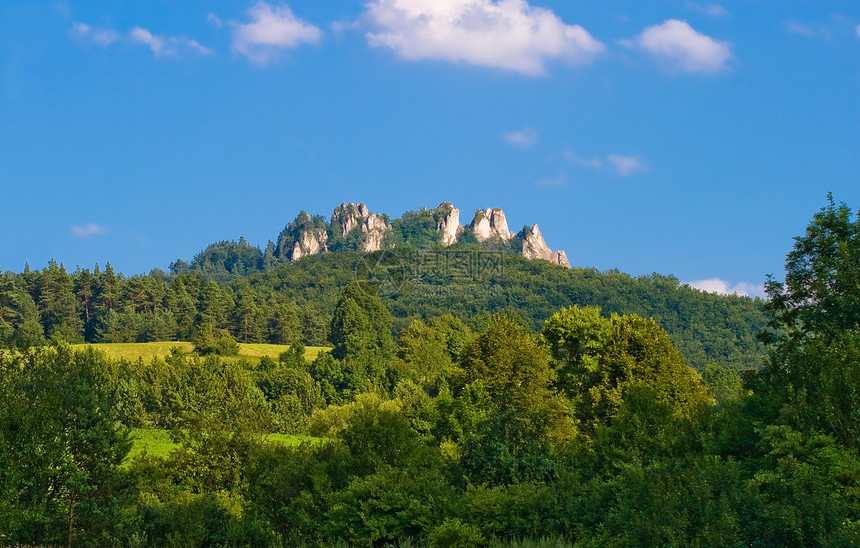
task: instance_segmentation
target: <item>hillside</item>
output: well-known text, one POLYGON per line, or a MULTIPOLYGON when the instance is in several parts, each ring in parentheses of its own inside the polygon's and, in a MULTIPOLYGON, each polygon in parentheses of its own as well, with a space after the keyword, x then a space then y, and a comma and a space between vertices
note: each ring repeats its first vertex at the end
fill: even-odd
POLYGON ((240 343, 288 344, 298 340, 309 346, 328 346, 330 319, 343 286, 360 279, 373 285, 392 315, 394 336, 414 321, 450 313, 480 331, 490 314, 505 309, 522 317, 533 331, 540 329, 544 321, 561 308, 575 304, 599 306, 605 315, 634 314, 654 318, 666 331, 689 365, 699 370, 713 362, 739 371, 761 366, 762 348, 755 338, 766 326, 759 299, 709 294, 681 285, 675 277, 655 274, 635 278, 620 272, 568 267, 564 251, 550 252, 536 224, 515 234, 509 231, 501 209, 478 210, 470 226, 459 225, 459 210, 444 202, 438 208, 404 213, 398 220, 370 212, 364 204, 341 204, 328 222, 320 215, 300 214, 264 252, 244 240, 213 243, 191 260, 171 263, 169 274, 157 269, 145 276, 126 277, 110 268, 78 269, 71 273, 53 261, 40 271, 7 272, 0 277, 0 340, 14 344, 41 344, 47 339, 81 343, 118 343, 193 340, 202 324, 229 331, 240 343))

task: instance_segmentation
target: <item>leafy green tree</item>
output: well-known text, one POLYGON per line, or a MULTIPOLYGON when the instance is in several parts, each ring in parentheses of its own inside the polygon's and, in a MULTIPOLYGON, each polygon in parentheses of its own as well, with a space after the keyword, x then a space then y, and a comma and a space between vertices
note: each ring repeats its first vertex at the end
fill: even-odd
POLYGON ((670 403, 680 415, 691 417, 697 414, 701 405, 709 405, 711 401, 696 372, 685 365, 682 356, 673 346, 666 333, 655 322, 635 315, 620 316, 614 315, 608 320, 599 316, 599 309, 571 307, 561 311, 548 320, 540 339, 553 355, 555 368, 562 373, 564 381, 562 386, 570 399, 580 427, 586 434, 593 435, 596 426, 613 418, 624 399, 628 389, 637 386, 653 389, 659 401, 670 403))
POLYGON ((194 340, 195 351, 204 356, 211 354, 215 354, 221 356, 236 356, 239 352, 239 345, 227 330, 213 330, 209 324, 203 324, 194 340))
POLYGON ((572 398, 577 398, 582 384, 589 374, 593 374, 600 369, 600 359, 613 333, 612 322, 601 315, 600 308, 591 306, 583 307, 574 306, 567 308, 563 308, 547 320, 540 334, 540 342, 551 352, 557 376, 556 384, 572 398))
POLYGON ((860 538, 860 461, 856 452, 841 445, 831 436, 814 432, 803 433, 784 425, 770 425, 763 429, 760 443, 763 456, 763 465, 746 485, 739 498, 739 512, 744 518, 742 525, 746 543, 775 546, 815 546, 856 545, 860 538))
POLYGON ((78 309, 83 323, 83 333, 85 341, 94 342, 96 333, 95 328, 95 279, 89 269, 77 269, 73 275, 74 287, 74 291, 78 305, 78 309))
POLYGON ((804 236, 796 238, 794 247, 787 257, 785 283, 770 279, 766 287, 770 299, 765 308, 770 315, 769 330, 764 337, 773 347, 763 370, 749 379, 756 396, 769 410, 769 420, 777 420, 803 430, 815 429, 830 433, 846 445, 855 449, 860 447, 860 350, 860 215, 854 216, 845 204, 836 205, 829 194, 828 205, 815 215, 804 236))
POLYGON ((394 345, 391 334, 391 316, 371 286, 360 282, 354 282, 347 286, 343 291, 334 313, 331 325, 331 341, 334 346, 330 354, 337 359, 343 360, 351 384, 362 391, 374 383, 384 382, 385 371, 394 355, 394 345))
POLYGON ((177 325, 177 335, 180 340, 188 340, 192 338, 195 330, 197 313, 196 297, 189 292, 186 284, 182 277, 177 277, 171 282, 172 300, 173 302, 171 306, 177 325))
POLYGON ((310 346, 327 346, 329 337, 330 321, 317 305, 307 303, 301 310, 302 338, 303 343, 310 346))
POLYGON ((860 213, 852 216, 851 209, 844 203, 836 204, 828 193, 828 205, 815 214, 804 236, 795 238, 794 248, 787 256, 785 282, 780 282, 770 277, 766 285, 769 300, 765 307, 770 316, 770 341, 784 338, 799 343, 810 337, 823 338, 827 341, 837 338, 846 330, 856 329, 860 321, 860 213))
POLYGON ((13 543, 52 544, 111 544, 111 531, 120 521, 118 505, 127 486, 120 466, 131 445, 126 431, 117 426, 115 410, 116 398, 114 365, 92 349, 75 353, 68 346, 62 345, 54 349, 31 350, 19 357, 0 355, 0 366, 6 378, 1 387, 4 404, 0 410, 0 470, 16 470, 6 487, 12 498, 8 506, 0 505, 5 514, 0 521, 0 528, 13 543))
POLYGON ((452 384, 461 395, 465 386, 477 385, 487 394, 491 415, 478 424, 473 434, 464 437, 462 465, 473 481, 497 484, 549 479, 554 473, 550 452, 552 444, 567 440, 573 435, 573 426, 563 400, 553 386, 554 373, 549 364, 549 355, 526 329, 504 315, 496 317, 485 333, 479 335, 466 345, 461 356, 462 374, 452 380, 452 384))
POLYGON ((398 335, 398 346, 397 355, 403 364, 398 374, 404 380, 411 380, 425 387, 431 387, 440 377, 449 375, 453 367, 453 363, 448 349, 447 340, 444 334, 416 319, 407 329, 402 330, 398 335))
POLYGON ((244 342, 253 343, 258 343, 263 341, 262 318, 262 314, 257 304, 254 293, 248 287, 238 291, 235 307, 233 312, 235 329, 238 338, 244 342))
POLYGON ((500 412, 507 409, 523 410, 538 423, 544 425, 554 425, 562 431, 567 430, 568 418, 562 402, 553 386, 555 375, 549 364, 549 356, 528 331, 507 317, 503 315, 495 318, 485 333, 478 335, 463 349, 461 357, 462 377, 451 383, 455 386, 462 386, 466 384, 480 383, 486 391, 495 410, 500 412))
POLYGON ((322 394, 326 402, 330 405, 343 403, 348 394, 350 386, 344 373, 341 363, 332 356, 330 352, 320 352, 310 366, 310 373, 314 380, 318 382, 320 386, 322 394))
POLYGON ((746 395, 741 375, 736 371, 714 364, 709 364, 701 373, 703 384, 707 387, 708 391, 721 406, 738 402, 746 395))

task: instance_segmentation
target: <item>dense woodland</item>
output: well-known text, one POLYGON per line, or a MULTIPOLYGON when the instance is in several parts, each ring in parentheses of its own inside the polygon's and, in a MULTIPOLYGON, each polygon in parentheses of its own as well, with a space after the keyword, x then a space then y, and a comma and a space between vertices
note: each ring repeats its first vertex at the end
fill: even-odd
MULTIPOLYGON (((860 217, 832 200, 814 218, 787 257, 785 281, 769 280, 767 302, 702 294, 658 275, 634 279, 619 273, 562 268, 509 255, 477 274, 439 267, 439 252, 332 253, 219 278, 203 259, 247 244, 218 244, 172 272, 125 278, 108 268, 68 273, 59 265, 3 276, 0 291, 0 401, 0 544, 108 546, 607 546, 857 546, 860 538, 860 217), (70 348, 65 342, 195 339, 201 352, 130 362, 70 348), (167 429, 182 446, 164 458, 145 454, 128 460, 130 427, 167 429), (224 358, 233 339, 291 343, 282 356, 255 364, 224 358), (295 448, 262 440, 266 431, 309 435, 314 439, 295 448), (327 340, 331 349, 308 363, 303 345, 327 340)), ((494 258, 467 243, 453 252, 494 258)))

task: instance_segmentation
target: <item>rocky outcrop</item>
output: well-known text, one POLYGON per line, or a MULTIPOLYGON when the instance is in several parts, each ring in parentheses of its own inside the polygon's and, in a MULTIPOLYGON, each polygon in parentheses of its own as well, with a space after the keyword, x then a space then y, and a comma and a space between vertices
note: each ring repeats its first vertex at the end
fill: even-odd
POLYGON ((522 254, 528 259, 542 259, 547 260, 555 264, 569 268, 570 266, 564 251, 552 252, 545 242, 537 224, 533 224, 530 229, 524 229, 523 235, 522 254))
POLYGON ((342 202, 339 206, 334 209, 331 219, 331 224, 339 227, 342 236, 345 236, 359 225, 360 218, 367 216, 367 207, 362 202, 357 206, 352 203, 348 204, 342 202), (364 215, 361 214, 364 209, 364 215))
POLYGON ((382 242, 386 232, 390 227, 381 215, 375 213, 371 213, 365 217, 361 226, 361 230, 364 235, 364 240, 362 243, 362 250, 366 252, 380 251, 382 247, 382 242))
MULTIPOLYGON (((365 253, 382 250, 387 235, 393 229, 384 215, 370 212, 365 204, 342 203, 335 208, 328 225, 322 216, 311 216, 302 210, 297 218, 284 229, 272 254, 278 258, 296 261, 302 257, 340 249, 359 249, 365 253)), ((528 259, 542 259, 566 267, 570 266, 565 253, 561 250, 553 252, 547 245, 537 225, 526 227, 518 234, 510 233, 504 212, 499 208, 478 209, 469 226, 477 241, 497 250, 516 249, 522 241, 522 255, 528 259)), ((460 223, 460 211, 449 202, 443 202, 438 207, 428 210, 424 208, 419 212, 407 212, 400 221, 398 234, 418 234, 413 242, 407 241, 407 245, 420 246, 437 244, 426 232, 434 223, 443 245, 450 246, 458 241, 465 229, 460 223)))
POLYGON ((504 212, 499 208, 488 208, 484 210, 477 210, 470 226, 476 238, 479 242, 483 242, 493 238, 500 238, 501 240, 508 241, 515 235, 509 231, 504 212))
POLYGON ((434 210, 436 218, 441 217, 437 222, 436 230, 442 233, 442 242, 446 247, 456 243, 463 228, 459 221, 459 210, 453 207, 453 204, 449 202, 443 202, 434 210))
POLYGON ((391 229, 381 214, 371 213, 365 204, 343 203, 335 208, 331 218, 331 225, 338 228, 342 237, 345 237, 355 229, 359 227, 364 236, 361 246, 362 251, 369 252, 381 250, 385 232, 391 229))
POLYGON ((318 228, 311 230, 302 230, 297 241, 294 244, 292 248, 288 253, 288 257, 291 261, 295 261, 304 256, 309 255, 314 255, 322 252, 327 251, 327 245, 328 235, 326 230, 322 228, 318 228))
POLYGON ((317 254, 327 250, 328 235, 325 225, 325 221, 318 217, 312 218, 306 211, 301 211, 294 221, 285 227, 279 236, 276 246, 273 250, 273 255, 278 258, 293 261, 297 260, 303 256, 317 254))

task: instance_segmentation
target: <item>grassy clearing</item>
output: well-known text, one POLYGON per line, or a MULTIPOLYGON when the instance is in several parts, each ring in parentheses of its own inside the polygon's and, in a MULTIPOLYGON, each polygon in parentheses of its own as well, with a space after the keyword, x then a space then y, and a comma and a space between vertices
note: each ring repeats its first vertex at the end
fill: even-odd
MULTIPOLYGON (((131 343, 102 343, 73 345, 73 348, 84 348, 90 346, 105 353, 110 357, 136 361, 139 357, 147 363, 156 357, 164 357, 170 354, 171 348, 178 347, 182 352, 191 353, 194 348, 193 343, 180 341, 169 341, 165 342, 131 343)), ((239 359, 244 358, 253 363, 258 363, 263 356, 268 356, 276 361, 279 355, 290 347, 286 345, 240 343, 239 359)), ((316 358, 319 353, 330 348, 324 347, 316 347, 310 346, 305 349, 305 358, 310 361, 316 358)))
MULTIPOLYGON (((180 444, 174 443, 168 430, 149 428, 131 428, 130 432, 133 444, 131 449, 126 459, 127 463, 145 451, 150 455, 158 457, 167 457, 171 451, 179 448, 180 444)), ((263 438, 265 442, 275 443, 286 446, 297 446, 303 443, 318 443, 323 439, 309 436, 281 434, 265 434, 263 438)))
POLYGON ((173 450, 180 446, 172 441, 170 434, 167 430, 153 429, 132 428, 130 433, 132 440, 132 447, 126 459, 127 462, 145 451, 150 455, 161 457, 166 457, 173 450))

